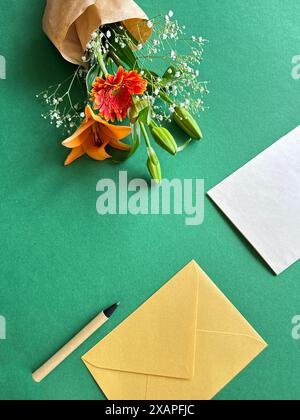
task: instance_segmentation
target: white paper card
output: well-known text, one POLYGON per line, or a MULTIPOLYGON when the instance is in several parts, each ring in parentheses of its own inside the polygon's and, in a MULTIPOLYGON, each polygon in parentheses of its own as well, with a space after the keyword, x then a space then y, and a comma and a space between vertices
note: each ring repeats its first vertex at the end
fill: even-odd
POLYGON ((300 258, 300 126, 299 126, 220 184, 211 190, 208 194, 212 199, 254 247, 274 271, 278 275, 294 263, 300 258))

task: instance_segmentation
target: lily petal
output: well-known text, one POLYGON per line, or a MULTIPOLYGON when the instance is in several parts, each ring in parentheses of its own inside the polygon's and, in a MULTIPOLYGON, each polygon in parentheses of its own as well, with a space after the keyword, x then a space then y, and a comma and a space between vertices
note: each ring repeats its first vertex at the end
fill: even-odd
POLYGON ((131 128, 126 126, 115 126, 111 124, 99 115, 95 114, 91 107, 89 105, 86 107, 85 114, 86 112, 86 117, 88 120, 92 119, 97 122, 98 122, 103 126, 108 128, 125 129, 126 129, 127 134, 128 132, 129 129, 129 134, 126 135, 129 135, 131 132, 131 128))
POLYGON ((101 135, 101 139, 104 144, 109 145, 116 149, 120 150, 129 151, 131 150, 131 146, 127 145, 129 144, 124 143, 117 139, 113 138, 109 135, 109 136, 102 132, 101 135))
POLYGON ((86 119, 89 120, 93 119, 92 120, 100 123, 106 126, 107 126, 111 125, 101 117, 99 115, 95 114, 91 107, 88 105, 87 104, 85 111, 86 119))
POLYGON ((116 149, 124 151, 131 151, 131 147, 128 145, 120 141, 116 140, 110 140, 110 146, 116 149))
POLYGON ((94 121, 94 117, 95 115, 92 109, 88 104, 85 109, 85 113, 86 119, 87 120, 93 119, 94 121))
POLYGON ((100 147, 91 146, 87 148, 86 153, 88 156, 95 160, 99 161, 103 161, 107 159, 109 159, 112 157, 106 152, 105 148, 106 146, 104 145, 100 147))
POLYGON ((100 116, 94 113, 91 107, 88 104, 85 111, 87 120, 91 120, 91 119, 99 123, 100 123, 101 127, 106 135, 110 137, 114 138, 118 140, 121 140, 130 135, 132 131, 130 127, 126 126, 117 126, 113 125, 106 121, 100 116))
POLYGON ((80 147, 74 148, 68 156, 64 164, 66 166, 70 165, 72 163, 79 158, 85 154, 85 152, 81 146, 80 147))
POLYGON ((82 136, 89 128, 95 124, 94 120, 90 120, 87 122, 82 124, 82 126, 71 136, 67 139, 62 142, 62 143, 65 147, 72 148, 81 146, 83 143, 83 139, 86 139, 86 136, 82 136))
POLYGON ((97 146, 94 145, 93 140, 94 139, 89 139, 89 141, 84 144, 83 148, 86 154, 93 159, 99 161, 103 161, 112 157, 106 152, 105 148, 106 148, 108 144, 109 143, 105 141, 103 145, 101 147, 97 146))
POLYGON ((125 138, 130 135, 132 131, 130 127, 124 126, 118 126, 110 125, 108 126, 101 126, 100 130, 103 135, 111 138, 117 140, 121 140, 125 138))

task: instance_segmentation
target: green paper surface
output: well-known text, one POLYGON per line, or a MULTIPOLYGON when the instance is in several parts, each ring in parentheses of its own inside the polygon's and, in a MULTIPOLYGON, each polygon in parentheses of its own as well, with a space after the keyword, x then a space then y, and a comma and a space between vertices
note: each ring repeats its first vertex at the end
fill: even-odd
MULTIPOLYGON (((0 20, 0 54, 7 59, 7 80, 0 80, 1 201, 0 206, 0 314, 7 319, 7 339, 0 342, 0 399, 60 399, 88 400, 101 398, 101 394, 80 360, 81 356, 131 313, 161 286, 192 259, 196 260, 269 344, 269 348, 237 378, 217 396, 217 400, 246 399, 300 399, 300 342, 292 339, 292 318, 300 312, 300 263, 296 264, 279 277, 275 277, 249 245, 206 197, 205 224, 197 227, 187 227, 182 216, 99 216, 96 211, 96 184, 100 178, 118 179, 120 170, 128 170, 131 178, 148 176, 146 165, 147 156, 144 148, 122 166, 96 162, 84 158, 68 168, 62 167, 67 152, 60 144, 60 133, 39 117, 44 108, 35 99, 35 95, 51 84, 69 76, 74 68, 62 59, 41 31, 41 22, 45 1, 23 0, 2 0, 0 20), (116 301, 122 301, 119 310, 105 327, 89 340, 42 384, 34 384, 30 374, 101 310, 116 301)), ((210 110, 199 117, 205 138, 203 142, 194 144, 174 158, 162 151, 161 162, 165 177, 184 179, 205 178, 207 191, 300 123, 300 82, 291 78, 292 58, 300 53, 299 0, 226 0, 186 0, 182 2, 167 0, 139 0, 139 4, 152 16, 172 10, 192 34, 200 34, 209 40, 202 69, 202 79, 209 80, 211 93, 207 100, 210 110)))

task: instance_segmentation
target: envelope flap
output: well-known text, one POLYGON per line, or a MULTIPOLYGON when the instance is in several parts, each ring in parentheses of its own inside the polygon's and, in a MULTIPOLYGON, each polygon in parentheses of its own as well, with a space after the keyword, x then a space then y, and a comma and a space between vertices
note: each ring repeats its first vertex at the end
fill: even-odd
POLYGON ((198 293, 199 283, 195 265, 190 264, 164 286, 116 329, 83 357, 84 362, 88 363, 98 368, 158 376, 187 379, 193 378, 194 370, 196 344, 196 332, 198 308, 198 293))
POLYGON ((238 310, 218 288, 215 284, 198 265, 198 264, 194 262, 195 267, 198 273, 199 279, 199 306, 197 326, 197 330, 200 331, 212 334, 226 334, 247 337, 264 345, 266 344, 259 334, 258 334, 238 310))

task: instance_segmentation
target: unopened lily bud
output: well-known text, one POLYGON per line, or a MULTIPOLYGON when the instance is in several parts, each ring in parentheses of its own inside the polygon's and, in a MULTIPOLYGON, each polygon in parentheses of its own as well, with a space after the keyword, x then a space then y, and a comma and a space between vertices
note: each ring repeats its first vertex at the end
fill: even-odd
POLYGON ((148 156, 149 156, 147 164, 150 174, 157 184, 161 183, 162 179, 161 168, 160 163, 156 154, 153 148, 148 148, 148 156))
POLYGON ((203 137, 201 130, 199 126, 189 111, 182 107, 176 107, 173 116, 173 118, 175 122, 187 135, 193 139, 197 140, 201 140, 203 137))
POLYGON ((170 154, 175 155, 177 154, 177 144, 174 138, 170 132, 165 128, 163 127, 159 127, 154 124, 153 123, 150 127, 151 133, 156 143, 170 154))

